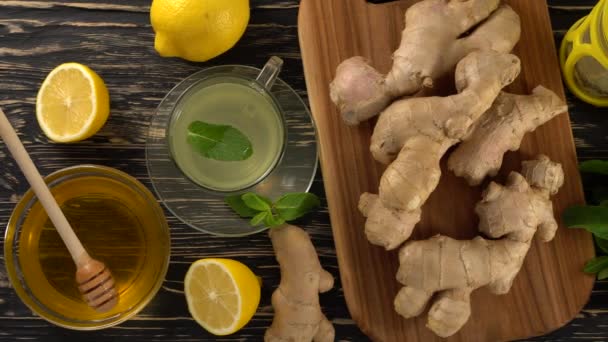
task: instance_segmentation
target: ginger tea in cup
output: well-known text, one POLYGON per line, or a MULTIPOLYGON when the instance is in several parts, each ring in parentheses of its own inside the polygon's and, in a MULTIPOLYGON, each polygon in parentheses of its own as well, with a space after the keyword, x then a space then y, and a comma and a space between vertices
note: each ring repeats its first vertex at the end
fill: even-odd
POLYGON ((264 225, 252 227, 249 221, 232 212, 225 202, 227 196, 251 191, 275 200, 286 193, 308 191, 313 181, 318 165, 315 123, 305 102, 291 86, 277 76, 282 66, 282 59, 272 56, 262 69, 243 65, 223 65, 206 68, 187 77, 170 90, 160 103, 151 119, 146 144, 146 163, 151 183, 161 202, 180 220, 195 229, 211 234, 225 236, 243 236, 266 230, 264 225))
POLYGON ((187 177, 202 187, 217 191, 234 191, 247 188, 257 183, 271 171, 280 159, 285 139, 284 125, 280 110, 271 96, 260 83, 233 75, 220 75, 202 81, 189 89, 177 103, 169 128, 168 137, 171 154, 176 164, 187 177), (200 153, 189 138, 189 128, 194 122, 198 122, 231 127, 239 131, 251 142, 251 155, 243 160, 218 160, 206 157, 200 153))

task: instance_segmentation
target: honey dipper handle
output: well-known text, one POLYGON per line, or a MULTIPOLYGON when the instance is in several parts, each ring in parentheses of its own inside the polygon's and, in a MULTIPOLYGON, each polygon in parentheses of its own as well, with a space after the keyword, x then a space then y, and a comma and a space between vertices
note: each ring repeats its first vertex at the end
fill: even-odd
POLYGON ((69 251, 77 266, 89 260, 89 256, 71 227, 52 194, 34 164, 7 118, 1 108, 0 110, 0 136, 4 141, 15 160, 28 181, 32 189, 41 203, 69 251))

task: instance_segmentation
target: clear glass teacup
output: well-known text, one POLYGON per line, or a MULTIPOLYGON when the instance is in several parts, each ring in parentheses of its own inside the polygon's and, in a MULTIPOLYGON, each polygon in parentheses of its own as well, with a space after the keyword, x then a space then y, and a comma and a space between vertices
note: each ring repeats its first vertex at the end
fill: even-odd
POLYGON ((288 192, 305 192, 309 189, 317 169, 317 147, 315 126, 306 104, 290 86, 278 77, 283 63, 279 57, 272 57, 262 70, 253 67, 238 65, 217 66, 200 71, 187 78, 170 91, 158 107, 150 125, 146 149, 146 157, 149 175, 158 196, 168 209, 183 222, 196 229, 213 234, 227 236, 239 236, 252 234, 264 230, 265 226, 251 227, 247 220, 237 217, 223 201, 226 196, 247 192, 254 192, 274 199, 288 192), (209 136, 197 137, 192 128, 196 122, 217 126, 225 126, 235 128, 249 139, 252 147, 252 155, 244 160, 228 161, 218 160, 202 155, 196 144, 190 139, 194 136, 199 143, 205 143, 209 136))

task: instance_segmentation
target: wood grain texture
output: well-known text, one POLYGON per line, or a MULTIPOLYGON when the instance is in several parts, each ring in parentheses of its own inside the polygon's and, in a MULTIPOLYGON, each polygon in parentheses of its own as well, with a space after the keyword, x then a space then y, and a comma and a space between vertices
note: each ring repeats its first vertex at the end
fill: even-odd
MULTIPOLYGON (((251 0, 251 21, 245 35, 234 49, 208 63, 190 63, 182 60, 159 58, 153 48, 153 37, 148 14, 150 0, 67 0, 53 1, 1 0, 0 5, 0 103, 43 174, 82 163, 94 163, 114 167, 131 174, 152 190, 145 166, 144 141, 151 115, 163 96, 181 79, 207 66, 233 63, 261 66, 270 55, 278 55, 287 62, 281 75, 302 97, 306 95, 297 31, 298 0, 251 0), (58 64, 67 61, 78 61, 89 64, 104 77, 111 91, 112 113, 106 126, 92 139, 73 145, 57 145, 48 142, 35 121, 34 104, 38 87, 48 72, 58 64)), ((172 255, 166 280, 155 299, 137 316, 119 326, 96 332, 75 332, 56 327, 36 316, 22 304, 9 285, 0 255, 0 342, 9 342, 25 340, 49 342, 104 341, 128 342, 173 341, 260 341, 271 320, 270 295, 279 282, 279 272, 269 239, 263 234, 241 239, 216 238, 192 230, 165 211, 171 229, 172 255), (236 335, 218 337, 209 335, 193 321, 188 313, 183 293, 183 278, 190 262, 206 255, 235 258, 245 263, 263 278, 262 303, 252 321, 236 335)), ((365 341, 369 340, 353 322, 345 304, 323 187, 323 175, 319 172, 311 190, 322 198, 322 209, 300 222, 311 235, 325 268, 333 274, 337 281, 334 289, 321 297, 322 309, 335 326, 337 341, 365 341)), ((607 112, 582 103, 567 92, 573 128, 579 159, 608 158, 608 117, 607 112)), ((608 340, 608 282, 601 281, 596 284, 591 300, 582 312, 567 326, 551 334, 529 340, 550 341, 608 340)), ((5 227, 16 201, 29 187, 10 158, 4 145, 0 141, 0 227, 5 227)), ((568 27, 590 10, 597 0, 549 0, 555 40, 559 42, 568 27)), ((606 184, 585 179, 585 185, 590 189, 606 184)))
MULTIPOLYGON (((406 320, 394 313, 393 300, 400 287, 395 279, 398 264, 395 252, 388 253, 368 243, 363 232, 364 219, 357 209, 360 193, 377 192, 378 180, 384 169, 374 161, 368 149, 373 126, 369 122, 353 128, 346 126, 329 98, 329 84, 339 63, 346 58, 357 55, 363 56, 382 72, 387 72, 392 62, 391 55, 398 45, 403 24, 403 11, 415 1, 402 1, 379 5, 369 4, 362 0, 346 1, 304 0, 301 5, 299 19, 300 44, 312 112, 318 125, 322 169, 326 177, 325 186, 345 296, 351 314, 362 330, 375 341, 421 341, 440 340, 425 328, 426 314, 414 319, 406 320)), ((495 296, 482 289, 472 295, 472 317, 459 333, 449 339, 456 341, 484 341, 509 340, 539 335, 557 329, 573 318, 587 301, 593 282, 593 278, 582 273, 581 268, 594 254, 591 236, 585 232, 569 230, 562 226, 553 243, 546 244, 535 242, 509 295, 495 296)), ((540 83, 564 97, 546 5, 543 1, 513 0, 507 2, 522 16, 522 37, 514 52, 522 60, 522 74, 507 90, 516 93, 528 93, 540 83)), ((567 182, 554 199, 555 214, 559 215, 568 206, 583 202, 583 194, 577 167, 576 156, 568 114, 562 114, 526 137, 520 150, 507 156, 498 179, 503 180, 510 170, 519 170, 521 160, 530 159, 541 152, 563 164, 567 182)), ((474 206, 479 200, 482 187, 471 188, 447 170, 444 164, 441 182, 423 208, 423 217, 416 230, 413 238, 426 238, 439 233, 456 238, 470 238, 478 234, 474 206)))

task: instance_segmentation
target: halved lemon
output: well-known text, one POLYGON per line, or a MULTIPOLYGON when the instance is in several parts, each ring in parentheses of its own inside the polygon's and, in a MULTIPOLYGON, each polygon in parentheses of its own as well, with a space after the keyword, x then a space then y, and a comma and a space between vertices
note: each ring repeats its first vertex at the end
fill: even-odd
POLYGON ((248 323, 255 313, 260 301, 261 290, 259 280, 248 267, 238 261, 226 259, 201 259, 191 265, 186 275, 184 283, 187 302, 189 310, 195 321, 212 334, 221 336, 231 334, 239 330, 248 323))
POLYGON ((97 133, 105 123, 109 115, 109 95, 107 87, 101 77, 88 67, 78 63, 65 63, 57 67, 46 77, 38 93, 36 108, 38 123, 47 137, 56 142, 74 142, 86 139, 97 133))

